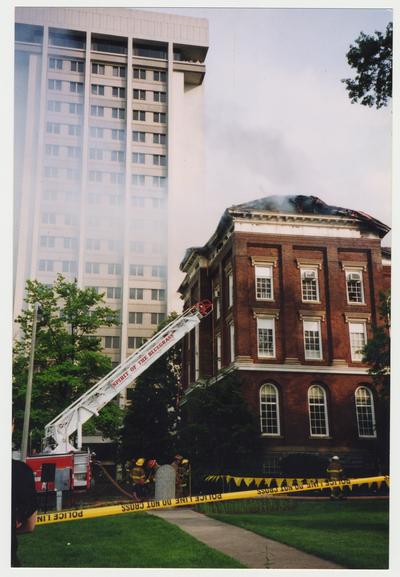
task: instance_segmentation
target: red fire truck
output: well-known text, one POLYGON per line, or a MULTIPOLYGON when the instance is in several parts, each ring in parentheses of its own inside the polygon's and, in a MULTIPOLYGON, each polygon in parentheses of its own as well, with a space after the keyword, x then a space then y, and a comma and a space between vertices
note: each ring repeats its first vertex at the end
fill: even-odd
POLYGON ((205 299, 185 311, 149 340, 140 348, 75 401, 45 427, 44 449, 42 453, 27 457, 26 462, 34 472, 37 491, 67 490, 74 489, 89 489, 91 482, 91 451, 82 451, 82 427, 85 422, 100 411, 107 403, 134 382, 136 378, 186 334, 199 324, 201 319, 208 315, 212 309, 212 303, 205 299), (73 443, 71 436, 76 434, 76 447, 73 443))

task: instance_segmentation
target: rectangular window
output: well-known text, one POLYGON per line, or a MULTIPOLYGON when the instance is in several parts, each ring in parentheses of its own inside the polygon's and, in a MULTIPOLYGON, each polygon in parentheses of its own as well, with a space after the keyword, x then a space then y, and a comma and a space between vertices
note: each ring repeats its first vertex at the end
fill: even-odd
POLYGON ((122 250, 121 249, 121 241, 118 239, 109 239, 107 243, 107 245, 108 251, 113 252, 122 250))
POLYGON ((122 141, 125 139, 125 130, 123 129, 112 129, 111 133, 112 137, 113 140, 117 140, 122 141))
POLYGON ((41 259, 40 261, 39 259, 39 271, 48 272, 52 272, 53 270, 54 261, 41 259))
POLYGON ((123 108, 112 108, 112 118, 121 119, 125 119, 125 109, 123 108))
POLYGON ((153 165, 162 166, 166 166, 167 164, 166 156, 164 155, 153 155, 153 165))
POLYGON ((54 248, 55 244, 55 237, 49 236, 41 236, 40 239, 40 245, 41 247, 54 248))
POLYGON ((135 89, 133 91, 133 99, 138 100, 146 100, 146 92, 145 90, 135 89))
POLYGON ((82 115, 83 113, 83 105, 78 103, 69 103, 69 113, 71 114, 75 114, 82 115))
POLYGON ((124 162, 125 156, 125 152, 120 150, 112 150, 111 153, 111 160, 114 161, 120 162, 124 162))
POLYGON ((144 208, 145 204, 145 198, 143 197, 135 196, 131 196, 131 204, 136 207, 139 208, 144 208))
POLYGON ((140 241, 132 241, 131 240, 130 247, 131 252, 140 253, 144 253, 144 242, 140 241))
POLYGON ((45 167, 44 168, 44 173, 45 177, 50 178, 58 178, 59 174, 58 168, 56 167, 50 166, 52 167, 47 166, 45 167))
POLYGON ((107 268, 108 274, 113 275, 121 275, 122 269, 121 264, 119 263, 109 263, 107 268))
POLYGON ((354 362, 362 362, 363 358, 363 349, 367 342, 366 323, 364 322, 353 322, 349 322, 350 347, 351 349, 351 360, 354 362))
POLYGON ((218 334, 216 338, 216 350, 217 366, 217 370, 220 370, 222 366, 222 346, 221 335, 218 334))
POLYGON ((141 110, 133 110, 133 120, 136 121, 145 121, 146 119, 146 115, 145 111, 141 110))
POLYGON ((48 81, 48 89, 51 90, 61 91, 62 89, 62 80, 50 79, 48 81))
POLYGON ((72 169, 68 168, 66 171, 66 175, 68 180, 79 180, 80 178, 80 169, 72 169))
POLYGON ((99 274, 100 272, 100 264, 95 262, 86 262, 85 265, 85 272, 89 274, 99 274))
POLYGON ((228 308, 232 306, 234 298, 233 293, 233 276, 232 271, 231 271, 227 273, 227 278, 226 276, 227 282, 227 304, 228 308))
POLYGON ((106 292, 107 298, 112 299, 121 299, 121 287, 107 287, 107 291, 106 292))
POLYGON ((45 224, 56 224, 56 217, 55 213, 51 213, 46 212, 42 213, 42 223, 45 224))
POLYGON ((60 134, 60 129, 61 125, 58 123, 51 122, 47 122, 46 127, 46 129, 47 133, 56 134, 60 134))
POLYGON ((154 123, 158 123, 165 124, 166 122, 166 113, 153 112, 153 121, 154 123))
POLYGON ((84 62, 82 61, 70 61, 70 70, 73 72, 80 72, 80 73, 84 72, 84 62))
POLYGON ((165 188, 167 184, 167 178, 162 176, 153 176, 153 187, 160 188, 165 188))
POLYGON ((221 300, 220 287, 217 285, 214 290, 214 302, 215 318, 219 320, 221 313, 221 300))
POLYGON ((134 152, 132 154, 132 162, 136 164, 145 164, 145 155, 144 153, 134 152))
POLYGON ((119 349, 120 347, 120 337, 118 336, 106 336, 105 339, 105 348, 114 349, 119 349))
POLYGON ((310 387, 308 394, 309 408, 310 434, 312 436, 318 436, 320 437, 329 435, 328 419, 326 398, 326 394, 322 387, 313 385, 315 386, 310 387))
POLYGON ((92 182, 102 182, 103 174, 102 172, 98 171, 89 171, 89 181, 92 182))
POLYGON ((152 289, 151 292, 151 300, 164 301, 165 299, 165 289, 152 289))
POLYGON ((158 326, 165 318, 165 313, 151 313, 151 324, 154 325, 158 326))
POLYGON ((139 337, 133 336, 135 337, 128 337, 128 348, 131 349, 137 349, 141 347, 146 341, 146 338, 144 337, 139 337))
POLYGON ((47 144, 46 143, 45 150, 46 155, 51 156, 59 156, 59 145, 55 145, 47 144))
POLYGON ((113 76, 116 77, 126 77, 126 67, 124 66, 113 66, 113 76))
POLYGON ((256 300, 273 300, 273 268, 271 264, 267 266, 255 266, 256 290, 256 300))
POLYGON ((144 266, 142 265, 134 264, 130 264, 129 269, 129 275, 134 276, 143 276, 144 274, 144 266))
POLYGON ((304 343, 305 359, 322 359, 321 329, 320 321, 303 320, 304 343))
POLYGON ((235 335, 234 324, 230 322, 229 326, 229 330, 230 348, 230 359, 231 363, 233 363, 235 359, 235 335))
POLYGON ((166 72, 164 71, 153 70, 153 80, 156 81, 162 82, 166 82, 166 72))
POLYGON ((49 60, 49 68, 51 69, 62 70, 63 61, 61 59, 50 57, 49 60))
POLYGON ((81 134, 81 126, 79 125, 68 125, 68 134, 71 136, 80 136, 81 134))
POLYGON ((93 74, 97 74, 104 75, 105 73, 105 65, 103 64, 96 63, 92 63, 92 72, 93 74))
POLYGON ((125 98, 126 91, 124 87, 112 87, 112 96, 114 97, 121 98, 125 98))
POLYGON ((120 173, 112 172, 110 174, 110 180, 112 184, 124 184, 125 178, 124 173, 120 173))
POLYGON ((59 101, 52 100, 48 100, 47 105, 47 110, 53 112, 61 112, 61 102, 59 101))
POLYGON ((70 81, 70 92, 75 93, 82 94, 83 92, 83 83, 70 81))
POLYGON ((152 268, 152 276, 155 277, 165 278, 166 276, 166 266, 162 265, 153 265, 152 268))
POLYGON ((133 300, 143 300, 143 293, 144 289, 142 288, 130 288, 129 291, 129 298, 133 300))
POLYGON ((86 249, 89 250, 100 250, 100 239, 92 239, 88 238, 87 240, 86 238, 86 249))
POLYGON ((71 237, 64 237, 63 239, 63 243, 64 249, 76 249, 78 244, 77 242, 77 238, 71 237))
POLYGON ((166 92, 153 91, 153 98, 154 102, 160 102, 165 103, 167 99, 166 96, 166 92))
POLYGON ((153 144, 158 144, 165 145, 166 143, 166 134, 160 133, 153 133, 153 144))
POLYGON ((62 261, 62 272, 66 272, 75 273, 77 270, 77 265, 76 261, 62 261))
POLYGON ((319 302, 318 277, 318 272, 316 268, 301 268, 301 280, 302 300, 306 302, 319 302))
POLYGON ((353 303, 364 304, 364 298, 363 283, 362 272, 354 270, 346 270, 346 277, 347 299, 349 304, 353 303))
POLYGON ((129 312, 129 324, 134 324, 139 325, 143 324, 143 313, 141 312, 129 312))
POLYGON ((145 137, 146 133, 144 132, 137 131, 133 131, 132 136, 132 140, 135 142, 140 142, 144 143, 145 141, 145 137))
POLYGON ((92 95, 103 96, 104 96, 104 85, 92 84, 91 87, 91 91, 92 95))
POLYGON ((278 392, 275 386, 271 384, 263 384, 260 389, 260 411, 261 433, 265 435, 280 435, 279 408, 279 401, 278 392))
POLYGON ((141 174, 133 174, 131 180, 132 185, 137 186, 144 186, 145 184, 145 175, 141 174))
POLYGON ((92 160, 103 160, 103 149, 95 148, 91 147, 89 150, 89 158, 92 160))
POLYGON ((275 318, 257 318, 257 331, 258 353, 258 357, 264 357, 275 358, 275 318))
POLYGON ((136 79, 146 80, 146 70, 144 69, 133 68, 133 78, 136 79))
POLYGON ((91 126, 90 129, 90 136, 93 138, 97 138, 102 139, 104 136, 104 129, 99 127, 93 126, 91 126))

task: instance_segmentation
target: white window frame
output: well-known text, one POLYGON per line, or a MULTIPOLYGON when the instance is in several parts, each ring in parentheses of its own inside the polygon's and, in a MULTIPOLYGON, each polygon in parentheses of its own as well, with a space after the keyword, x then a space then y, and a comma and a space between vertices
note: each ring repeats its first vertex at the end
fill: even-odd
POLYGON ((274 294, 273 271, 273 265, 267 263, 265 264, 259 264, 254 266, 255 272, 255 288, 256 300, 269 301, 274 301, 274 294), (270 280, 270 296, 261 296, 262 291, 259 287, 259 282, 266 279, 270 280), (268 270, 268 273, 264 272, 268 270))
POLYGON ((320 302, 319 282, 318 271, 318 267, 305 266, 300 268, 301 291, 302 302, 320 302), (303 289, 304 287, 303 282, 309 272, 314 274, 316 290, 316 298, 314 299, 306 298, 303 289))
POLYGON ((216 336, 216 354, 217 366, 217 370, 220 370, 222 367, 222 343, 221 334, 218 333, 216 336))
POLYGON ((329 437, 329 423, 327 401, 327 397, 325 389, 319 385, 311 385, 308 390, 308 408, 309 418, 310 436, 313 437, 324 438, 329 437), (326 432, 324 433, 313 433, 312 429, 311 408, 311 402, 310 404, 311 396, 311 391, 315 388, 323 392, 323 402, 318 405, 323 406, 326 432))
POLYGON ((228 272, 227 270, 226 278, 227 282, 227 302, 228 308, 232 307, 233 305, 234 300, 233 281, 233 272, 231 268, 228 272))
POLYGON ((232 322, 228 324, 229 328, 229 332, 230 352, 230 360, 232 364, 235 360, 235 327, 233 322, 232 322))
POLYGON ((352 362, 363 362, 363 357, 362 352, 358 353, 353 345, 352 340, 352 335, 357 334, 361 334, 351 329, 355 325, 360 325, 363 327, 364 343, 364 347, 367 342, 367 329, 365 320, 353 319, 352 321, 351 318, 348 322, 349 330, 349 341, 351 357, 352 362))
POLYGON ((276 358, 276 338, 275 317, 271 316, 269 317, 257 317, 257 356, 260 358, 272 358, 270 359, 276 358), (260 330, 264 330, 262 329, 272 330, 272 339, 273 349, 271 355, 260 351, 260 330))
POLYGON ((322 360, 323 358, 322 342, 321 329, 321 319, 317 318, 303 318, 303 334, 304 356, 305 360, 322 360), (306 323, 316 323, 318 326, 318 330, 319 352, 319 356, 315 356, 311 355, 311 351, 307 350, 306 345, 306 323))
POLYGON ((360 268, 345 268, 346 292, 347 304, 352 305, 361 305, 365 304, 365 296, 364 285, 363 274, 363 270, 360 266, 360 268), (349 288, 348 283, 350 279, 348 278, 352 274, 358 274, 360 278, 361 284, 361 300, 359 301, 350 300, 349 295, 349 288))
POLYGON ((259 393, 260 415, 260 428, 262 436, 270 436, 272 437, 281 435, 280 418, 280 413, 279 392, 276 386, 272 383, 265 383, 260 386, 259 393), (268 412, 266 409, 266 405, 273 405, 275 408, 276 414, 276 418, 277 432, 269 432, 266 430, 267 426, 268 416, 268 412), (275 396, 275 400, 274 402, 263 400, 263 391, 268 387, 272 387, 275 396), (263 425, 263 421, 265 421, 265 426, 263 425))
POLYGON ((195 344, 194 356, 195 372, 195 381, 197 381, 200 375, 199 360, 200 357, 199 352, 199 325, 197 324, 195 328, 195 340, 194 338, 195 344))
POLYGON ((365 438, 369 439, 377 437, 376 428, 376 424, 374 404, 374 398, 372 392, 368 387, 364 385, 360 385, 356 390, 354 394, 357 425, 358 434, 359 438, 365 438), (374 431, 372 435, 362 434, 361 429, 361 421, 360 408, 363 407, 370 407, 370 416, 372 427, 374 431), (369 398, 369 405, 362 404, 358 401, 357 396, 361 390, 367 391, 369 398))

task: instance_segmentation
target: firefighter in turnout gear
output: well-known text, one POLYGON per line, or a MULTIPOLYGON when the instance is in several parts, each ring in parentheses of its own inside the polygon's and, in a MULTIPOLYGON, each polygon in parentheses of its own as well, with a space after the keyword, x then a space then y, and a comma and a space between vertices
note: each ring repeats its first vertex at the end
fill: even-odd
POLYGON ((145 471, 143 467, 145 462, 144 458, 139 458, 135 461, 135 465, 132 469, 130 473, 130 481, 132 485, 132 490, 141 501, 145 496, 145 490, 146 478, 145 471))
MULTIPOLYGON (((333 456, 330 460, 327 470, 328 478, 331 480, 339 480, 343 479, 343 469, 338 456, 333 456)), ((339 487, 331 487, 331 494, 330 498, 333 500, 342 499, 344 498, 343 490, 339 487)))
POLYGON ((155 476, 157 471, 160 466, 154 458, 147 460, 145 469, 146 475, 146 479, 148 483, 146 494, 149 499, 154 499, 155 493, 155 476))

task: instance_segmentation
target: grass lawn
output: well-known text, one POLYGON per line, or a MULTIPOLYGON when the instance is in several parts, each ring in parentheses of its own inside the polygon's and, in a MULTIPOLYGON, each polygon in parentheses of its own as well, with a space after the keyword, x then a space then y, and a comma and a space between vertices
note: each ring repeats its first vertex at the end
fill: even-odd
POLYGON ((125 515, 82 520, 38 526, 33 533, 19 536, 18 554, 24 567, 61 567, 164 568, 245 568, 239 562, 201 543, 174 526, 159 518, 143 513, 134 513, 125 515))
POLYGON ((218 520, 236 525, 261 535, 292 546, 352 569, 388 569, 389 507, 387 500, 371 500, 319 501, 293 500, 281 501, 279 507, 271 500, 259 501, 260 513, 256 512, 258 504, 254 501, 242 502, 242 510, 238 508, 238 503, 224 503, 212 505, 200 505, 199 510, 218 520), (265 512, 269 501, 272 510, 265 512))

